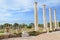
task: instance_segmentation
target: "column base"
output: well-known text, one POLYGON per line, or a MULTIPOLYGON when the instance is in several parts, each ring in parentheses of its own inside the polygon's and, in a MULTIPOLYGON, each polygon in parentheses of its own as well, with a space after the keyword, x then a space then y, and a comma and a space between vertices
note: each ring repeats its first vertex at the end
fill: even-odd
POLYGON ((50 30, 51 31, 52 31, 51 27, 50 30))
POLYGON ((43 29, 43 32, 46 32, 46 29, 43 29))
POLYGON ((34 31, 38 31, 39 29, 38 25, 37 27, 36 25, 34 31))
POLYGON ((47 33, 49 33, 49 29, 47 27, 47 33))
POLYGON ((56 29, 58 28, 54 28, 54 32, 56 29))

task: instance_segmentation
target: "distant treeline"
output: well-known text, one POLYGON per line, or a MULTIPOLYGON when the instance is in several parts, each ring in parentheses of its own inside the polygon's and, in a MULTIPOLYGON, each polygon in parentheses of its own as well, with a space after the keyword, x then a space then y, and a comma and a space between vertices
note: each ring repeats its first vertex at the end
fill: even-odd
MULTIPOLYGON (((22 28, 26 28, 24 27, 30 28, 34 27, 34 23, 27 24, 23 23, 24 24, 13 23, 15 24, 4 23, 6 24, 2 24, 0 25, 0 29, 2 29, 8 27, 15 29, 20 28, 18 29, 22 28)), ((38 24, 38 27, 43 27, 43 24, 38 24)), ((50 23, 49 22, 47 23, 48 27, 50 27, 50 23)), ((52 26, 54 27, 54 22, 52 22, 52 26)), ((57 26, 59 24, 60 27, 60 22, 58 22, 57 26)))

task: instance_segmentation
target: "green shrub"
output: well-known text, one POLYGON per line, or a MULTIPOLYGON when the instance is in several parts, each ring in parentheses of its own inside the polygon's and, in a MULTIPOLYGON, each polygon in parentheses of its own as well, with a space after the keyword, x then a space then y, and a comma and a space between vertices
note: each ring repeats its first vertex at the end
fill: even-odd
POLYGON ((4 31, 0 31, 0 33, 4 33, 4 31))
POLYGON ((29 29, 33 27, 29 26, 26 28, 30 28, 29 29))
POLYGON ((14 36, 18 37, 22 37, 21 36, 22 33, 14 33, 14 36))
POLYGON ((32 31, 30 32, 28 32, 30 36, 36 36, 40 34, 40 32, 32 31))

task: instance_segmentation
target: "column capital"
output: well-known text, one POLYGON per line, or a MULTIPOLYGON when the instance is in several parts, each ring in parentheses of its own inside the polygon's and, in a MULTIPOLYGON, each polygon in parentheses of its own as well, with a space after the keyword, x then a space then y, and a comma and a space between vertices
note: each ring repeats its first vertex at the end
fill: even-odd
POLYGON ((36 0, 34 3, 35 4, 37 4, 36 0))
POLYGON ((49 10, 52 10, 52 8, 49 8, 49 10))
POLYGON ((56 13, 56 9, 54 9, 55 14, 56 13))
POLYGON ((41 6, 45 7, 47 5, 44 4, 41 6))

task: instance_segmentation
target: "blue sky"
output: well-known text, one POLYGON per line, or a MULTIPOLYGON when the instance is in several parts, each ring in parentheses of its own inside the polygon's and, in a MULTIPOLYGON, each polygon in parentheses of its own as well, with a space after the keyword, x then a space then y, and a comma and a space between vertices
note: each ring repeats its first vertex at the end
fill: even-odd
MULTIPOLYGON (((19 24, 24 23, 29 24, 30 23, 34 23, 34 0, 0 0, 0 24, 9 23, 21 23, 19 24)), ((54 13, 53 12, 55 8, 57 12, 56 11, 57 15, 57 20, 60 21, 60 0, 36 0, 38 3, 38 23, 43 23, 43 19, 42 6, 44 4, 46 4, 46 18, 48 23, 49 21, 49 13, 48 8, 51 7, 52 9, 52 18, 54 22, 54 14, 53 16, 54 13)))

